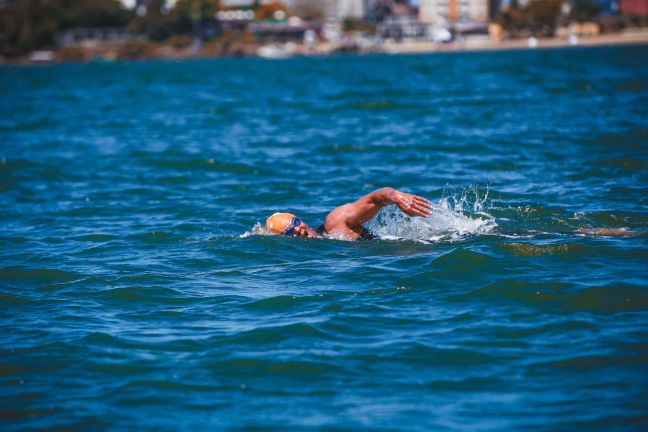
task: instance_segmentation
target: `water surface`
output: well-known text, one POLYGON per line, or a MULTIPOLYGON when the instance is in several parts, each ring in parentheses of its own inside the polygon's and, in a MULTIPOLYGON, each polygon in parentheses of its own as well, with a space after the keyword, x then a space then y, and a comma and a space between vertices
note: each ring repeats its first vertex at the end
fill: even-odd
POLYGON ((346 430, 641 429, 647 427, 648 241, 648 51, 647 46, 402 56, 299 58, 277 62, 249 59, 0 67, 0 335, 0 424, 4 430, 50 429, 75 430, 346 430), (411 220, 388 208, 369 227, 384 239, 364 242, 295 239, 253 234, 253 227, 275 211, 291 211, 316 227, 329 210, 385 185, 431 198, 436 209, 429 221, 411 220))

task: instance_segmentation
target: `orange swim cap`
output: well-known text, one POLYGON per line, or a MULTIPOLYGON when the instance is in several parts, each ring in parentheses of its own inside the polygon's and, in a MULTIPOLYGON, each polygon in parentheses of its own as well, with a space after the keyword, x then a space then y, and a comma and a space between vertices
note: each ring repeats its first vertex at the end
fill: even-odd
POLYGON ((266 220, 266 227, 271 231, 275 233, 281 234, 288 228, 292 226, 292 221, 296 216, 292 214, 288 213, 275 213, 266 220))

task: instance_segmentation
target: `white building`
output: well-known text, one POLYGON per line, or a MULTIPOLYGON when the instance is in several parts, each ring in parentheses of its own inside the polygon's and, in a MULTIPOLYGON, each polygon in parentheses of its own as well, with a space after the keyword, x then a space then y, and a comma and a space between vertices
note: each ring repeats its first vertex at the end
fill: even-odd
POLYGON ((368 0, 326 0, 326 11, 328 17, 337 20, 342 20, 346 18, 362 19, 366 16, 368 8, 368 0))
MULTIPOLYGON (((135 8, 146 4, 146 0, 118 0, 128 9, 133 9, 135 8)), ((166 7, 170 9, 174 7, 177 0, 166 0, 165 5, 166 7)))
POLYGON ((136 5, 136 0, 118 0, 128 9, 134 9, 136 5))
POLYGON ((441 25, 458 21, 474 21, 485 22, 488 18, 488 0, 419 0, 419 20, 426 23, 441 25))

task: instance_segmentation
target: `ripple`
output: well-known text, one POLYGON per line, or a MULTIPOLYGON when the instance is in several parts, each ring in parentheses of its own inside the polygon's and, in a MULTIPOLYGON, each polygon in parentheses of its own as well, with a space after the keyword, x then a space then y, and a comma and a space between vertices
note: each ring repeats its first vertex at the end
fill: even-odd
POLYGON ((566 358, 555 361, 533 364, 532 369, 536 370, 545 369, 565 369, 586 370, 597 369, 603 366, 634 365, 640 365, 645 364, 648 359, 648 355, 642 354, 638 355, 618 355, 612 358, 607 355, 589 355, 566 358))
POLYGON ((53 283, 68 282, 81 279, 83 275, 58 269, 40 268, 32 268, 21 266, 10 266, 6 267, 0 267, 0 280, 11 281, 36 281, 39 283, 43 283, 48 282, 53 283))
POLYGON ((398 350, 398 358, 408 359, 407 362, 422 363, 428 366, 445 366, 476 365, 488 363, 494 361, 494 356, 483 353, 478 351, 466 349, 455 349, 432 347, 419 343, 415 343, 407 346, 404 350, 398 350))
POLYGON ((73 240, 83 242, 90 242, 103 243, 118 239, 118 237, 114 235, 108 234, 104 234, 96 233, 94 234, 90 234, 71 237, 70 236, 70 240, 73 240))
POLYGON ((328 335, 313 325, 305 323, 296 323, 284 325, 264 327, 238 333, 229 337, 228 343, 243 345, 249 344, 256 345, 266 345, 272 343, 278 343, 292 339, 315 338, 324 337, 328 337, 328 335))
POLYGON ((302 296, 287 296, 277 296, 254 301, 246 304, 245 307, 250 310, 264 312, 264 311, 271 312, 284 312, 291 309, 302 307, 306 307, 315 302, 321 302, 323 299, 321 295, 319 296, 306 297, 302 296))
POLYGON ((258 374, 279 375, 294 375, 299 376, 302 374, 314 375, 327 373, 336 370, 330 365, 325 363, 312 361, 289 361, 285 362, 274 360, 251 358, 235 358, 209 364, 208 367, 215 373, 233 374, 240 378, 248 378, 257 376, 258 374))
POLYGON ((563 243, 559 244, 539 245, 528 243, 522 243, 515 242, 511 243, 506 243, 497 246, 508 252, 516 255, 529 257, 547 255, 562 255, 574 253, 580 253, 589 249, 582 245, 577 244, 563 243))
POLYGON ((344 106, 343 108, 349 108, 355 110, 378 111, 391 110, 396 108, 396 104, 387 100, 377 100, 375 101, 354 102, 344 106))
POLYGON ((438 380, 427 383, 426 386, 427 387, 434 391, 452 391, 479 392, 491 389, 491 388, 500 386, 504 383, 497 378, 489 377, 491 378, 485 377, 482 378, 478 377, 473 378, 456 380, 438 380))
POLYGON ((643 311, 648 309, 648 295, 642 287, 625 284, 613 284, 583 288, 577 288, 573 285, 562 283, 534 283, 504 279, 477 289, 469 293, 453 297, 452 300, 466 300, 473 297, 494 297, 500 301, 507 300, 518 302, 527 306, 543 309, 553 310, 558 309, 591 311, 595 313, 610 314, 634 311, 643 311))
POLYGON ((177 305, 186 305, 200 300, 196 298, 184 296, 178 291, 170 288, 156 287, 125 287, 121 288, 116 288, 104 289, 93 295, 95 299, 112 302, 133 304, 134 303, 157 303, 177 305))
POLYGON ((181 429, 244 430, 392 430, 607 429, 643 423, 645 389, 646 280, 648 256, 646 87, 648 72, 643 46, 398 56, 338 56, 269 62, 256 59, 206 59, 0 67, 0 222, 0 369, 3 428, 11 430, 77 429, 82 430, 181 429), (435 205, 431 218, 406 218, 392 205, 370 223, 384 239, 361 242, 251 235, 246 232, 275 211, 293 212, 316 227, 330 210, 386 185, 429 198, 435 205))

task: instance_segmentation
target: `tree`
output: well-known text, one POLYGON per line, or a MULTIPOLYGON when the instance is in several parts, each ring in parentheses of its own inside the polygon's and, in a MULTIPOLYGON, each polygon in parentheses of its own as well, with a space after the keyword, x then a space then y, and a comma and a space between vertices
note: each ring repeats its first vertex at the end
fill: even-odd
POLYGON ((198 19, 204 21, 213 18, 218 6, 213 0, 178 0, 171 11, 165 8, 166 0, 149 0, 145 14, 132 20, 129 27, 132 33, 144 34, 152 40, 161 41, 176 35, 190 35, 192 31, 192 23, 194 18, 195 6, 198 6, 198 19))
POLYGON ((12 56, 24 54, 35 49, 54 47, 56 36, 60 31, 75 27, 100 27, 121 26, 126 24, 132 16, 117 0, 16 0, 0 8, 0 51, 3 55, 12 56))
POLYGON ((561 13, 563 0, 536 0, 529 3, 525 9, 525 13, 528 15, 531 29, 534 34, 542 36, 552 36, 555 29, 557 20, 561 13))
POLYGON ((132 13, 123 8, 121 3, 115 0, 64 0, 50 1, 44 0, 43 3, 58 3, 57 7, 61 13, 61 20, 60 25, 62 29, 77 27, 104 27, 125 26, 132 17, 132 13))
POLYGON ((163 40, 171 36, 174 32, 174 15, 165 9, 166 0, 149 0, 146 4, 146 14, 137 17, 129 23, 129 28, 132 33, 143 34, 147 35, 151 40, 163 40))
POLYGON ((257 8, 255 12, 255 16, 257 20, 263 20, 274 19, 275 13, 281 11, 285 13, 286 9, 285 5, 279 1, 274 1, 270 3, 260 4, 257 8))
POLYGON ((550 36, 554 33, 564 0, 534 0, 529 2, 526 6, 522 6, 517 2, 512 2, 510 6, 499 14, 496 20, 508 33, 514 36, 523 36, 531 34, 538 36, 550 36))
POLYGON ((569 19, 573 21, 582 22, 589 21, 598 16, 599 12, 599 7, 597 3, 593 0, 575 0, 572 5, 569 15, 569 19))

